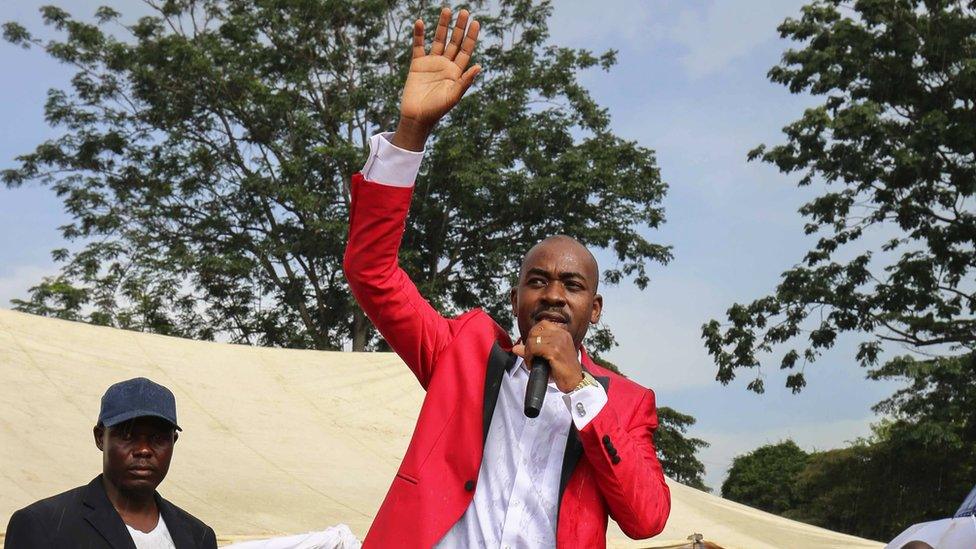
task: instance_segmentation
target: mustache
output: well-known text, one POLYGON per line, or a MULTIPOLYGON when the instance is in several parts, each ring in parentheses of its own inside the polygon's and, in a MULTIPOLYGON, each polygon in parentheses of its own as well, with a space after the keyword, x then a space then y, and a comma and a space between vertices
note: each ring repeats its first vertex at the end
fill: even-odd
POLYGON ((533 319, 538 321, 542 316, 554 316, 558 318, 563 322, 568 323, 570 319, 568 314, 561 309, 551 308, 542 308, 538 310, 533 313, 533 319))

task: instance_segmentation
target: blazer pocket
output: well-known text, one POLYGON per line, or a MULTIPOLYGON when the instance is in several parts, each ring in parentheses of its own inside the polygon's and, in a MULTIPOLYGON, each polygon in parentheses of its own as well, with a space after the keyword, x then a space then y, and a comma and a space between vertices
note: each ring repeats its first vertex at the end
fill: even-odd
POLYGON ((396 478, 398 478, 414 485, 418 485, 418 480, 414 477, 401 472, 396 472, 396 478))

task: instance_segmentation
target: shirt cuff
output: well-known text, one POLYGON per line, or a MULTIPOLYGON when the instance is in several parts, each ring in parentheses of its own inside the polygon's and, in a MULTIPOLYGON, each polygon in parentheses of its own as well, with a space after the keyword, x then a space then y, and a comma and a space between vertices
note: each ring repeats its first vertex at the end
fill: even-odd
POLYGON ((600 412, 607 402, 608 398, 606 391, 602 386, 585 386, 585 387, 563 395, 563 399, 570 411, 577 430, 581 430, 600 412))
POLYGON ((412 187, 415 182, 425 151, 416 152, 406 150, 395 146, 389 141, 394 132, 384 132, 372 136, 369 140, 369 156, 361 172, 365 179, 380 184, 399 187, 412 187))

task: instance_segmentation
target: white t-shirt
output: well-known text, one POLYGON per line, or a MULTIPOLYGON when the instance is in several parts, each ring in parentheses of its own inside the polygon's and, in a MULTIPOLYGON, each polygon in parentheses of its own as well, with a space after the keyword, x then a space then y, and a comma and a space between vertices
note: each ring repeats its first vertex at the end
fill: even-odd
POLYGON ((126 524, 126 527, 130 534, 137 549, 175 549, 175 545, 161 514, 156 527, 151 531, 147 533, 137 530, 126 524))

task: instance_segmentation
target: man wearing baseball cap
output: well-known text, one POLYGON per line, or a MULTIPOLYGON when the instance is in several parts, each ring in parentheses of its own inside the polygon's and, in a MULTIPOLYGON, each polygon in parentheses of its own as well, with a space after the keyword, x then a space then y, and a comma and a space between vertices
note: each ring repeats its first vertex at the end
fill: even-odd
POLYGON ((170 549, 217 548, 215 534, 209 526, 161 497, 155 490, 166 476, 180 428, 177 424, 175 398, 170 390, 145 378, 135 378, 112 385, 103 395, 98 421, 93 430, 95 444, 103 455, 103 472, 88 484, 37 502, 13 514, 6 529, 5 549, 85 548, 170 549))

